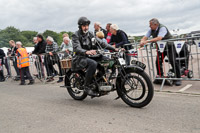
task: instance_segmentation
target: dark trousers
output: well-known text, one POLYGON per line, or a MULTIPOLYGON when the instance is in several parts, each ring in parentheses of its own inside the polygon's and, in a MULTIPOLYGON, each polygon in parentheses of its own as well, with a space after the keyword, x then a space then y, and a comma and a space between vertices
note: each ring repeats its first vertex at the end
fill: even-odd
POLYGON ((172 68, 175 73, 177 78, 180 78, 181 76, 180 71, 180 67, 178 61, 176 61, 177 56, 176 51, 174 45, 170 44, 166 46, 164 51, 162 54, 159 50, 157 53, 156 62, 157 75, 163 76, 164 75, 163 72, 163 60, 165 56, 167 56, 169 60, 170 65, 171 63, 172 68))
POLYGON ((9 60, 6 58, 5 57, 5 62, 4 63, 5 67, 7 70, 7 75, 11 75, 10 70, 8 63, 8 61, 11 61, 9 60))
POLYGON ((3 72, 3 70, 0 70, 0 81, 4 81, 5 80, 3 72))
POLYGON ((0 60, 0 82, 3 81, 4 81, 3 66, 3 61, 1 57, 0 60))
POLYGON ((98 68, 101 74, 104 74, 104 69, 99 66, 98 63, 99 61, 108 59, 107 57, 103 56, 102 57, 94 58, 86 58, 87 64, 85 78, 85 83, 83 84, 88 85, 90 85, 93 77, 95 73, 97 68, 98 68))
POLYGON ((25 83, 25 74, 27 78, 31 81, 33 80, 33 79, 30 73, 29 68, 30 67, 25 67, 21 68, 21 83, 25 83))
POLYGON ((97 62, 95 60, 88 58, 86 58, 87 64, 85 78, 85 85, 90 85, 92 80, 93 76, 95 73, 97 66, 97 62))
POLYGON ((13 65, 15 69, 17 76, 20 76, 20 74, 19 70, 17 66, 17 58, 15 56, 13 59, 13 65))
POLYGON ((36 58, 35 65, 36 69, 38 73, 38 75, 40 78, 44 77, 44 69, 42 61, 41 56, 38 55, 36 58))
POLYGON ((49 55, 45 55, 44 59, 45 63, 45 65, 47 72, 47 76, 50 77, 48 76, 53 76, 53 72, 55 74, 57 74, 57 72, 54 68, 53 65, 56 64, 58 65, 59 71, 59 76, 62 76, 63 74, 63 72, 61 68, 60 60, 57 54, 53 54, 53 56, 51 56, 48 54, 49 55))

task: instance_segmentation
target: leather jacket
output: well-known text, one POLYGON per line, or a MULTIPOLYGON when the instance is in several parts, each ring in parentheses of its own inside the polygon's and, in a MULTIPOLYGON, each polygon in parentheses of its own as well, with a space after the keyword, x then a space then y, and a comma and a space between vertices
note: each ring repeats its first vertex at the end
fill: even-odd
POLYGON ((85 54, 87 50, 95 50, 99 49, 99 48, 98 44, 100 44, 101 47, 104 48, 108 49, 109 50, 114 50, 116 49, 111 46, 112 45, 106 44, 101 40, 94 36, 92 32, 90 32, 90 31, 85 34, 80 30, 79 30, 75 32, 76 33, 72 35, 72 39, 73 49, 76 55, 80 55, 85 56, 87 55, 85 54), (92 38, 96 38, 95 39, 97 42, 95 44, 92 43, 92 38), (98 43, 97 45, 97 43, 98 41, 98 43))
POLYGON ((81 30, 79 30, 75 32, 76 33, 72 35, 72 42, 74 55, 72 61, 72 69, 77 70, 85 68, 87 66, 86 59, 87 58, 86 51, 91 50, 97 50, 101 47, 110 50, 115 50, 115 48, 110 45, 105 43, 101 40, 95 37, 92 32, 88 31, 85 35, 81 30), (96 39, 93 39, 94 38, 96 39), (93 41, 94 40, 96 41, 93 41))

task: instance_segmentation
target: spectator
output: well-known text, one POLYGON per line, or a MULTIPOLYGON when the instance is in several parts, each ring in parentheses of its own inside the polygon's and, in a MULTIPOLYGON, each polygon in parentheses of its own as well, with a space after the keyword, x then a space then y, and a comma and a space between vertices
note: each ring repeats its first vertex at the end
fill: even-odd
POLYGON ((16 54, 17 48, 15 44, 15 41, 11 40, 9 42, 11 49, 9 56, 9 58, 13 61, 13 65, 15 69, 17 76, 16 75, 16 80, 19 80, 20 75, 19 70, 17 66, 17 61, 16 54))
POLYGON ((42 35, 40 34, 37 35, 37 40, 38 42, 36 46, 35 47, 34 52, 33 50, 32 54, 36 54, 37 55, 45 53, 46 45, 47 44, 42 35))
MULTIPOLYGON (((97 32, 96 33, 96 37, 97 37, 103 41, 106 45, 108 45, 107 41, 104 37, 104 33, 101 31, 97 32)), ((108 52, 109 50, 104 49, 105 52, 108 52)))
POLYGON ((103 41, 104 43, 108 44, 107 41, 104 37, 104 33, 101 31, 97 32, 96 33, 96 37, 97 37, 103 41))
MULTIPOLYGON (((42 76, 40 69, 38 65, 39 64, 41 64, 37 62, 37 60, 34 62, 35 64, 36 69, 39 74, 40 75, 36 74, 32 74, 35 76, 39 78, 43 77, 42 76)), ((34 51, 37 46, 38 42, 37 37, 33 37, 34 51)), ((28 54, 32 55, 32 51, 31 53, 28 54)), ((38 56, 36 59, 39 58, 38 56)))
POLYGON ((5 80, 3 72, 3 67, 5 54, 3 50, 1 48, 0 51, 0 82, 6 81, 5 80))
POLYGON ((30 73, 29 68, 30 64, 29 63, 29 57, 27 52, 25 48, 22 47, 22 43, 20 41, 16 42, 16 45, 18 49, 17 52, 17 65, 18 67, 21 71, 21 81, 20 85, 25 85, 25 74, 26 76, 30 81, 28 84, 28 85, 32 85, 34 82, 34 81, 30 73))
MULTIPOLYGON (((7 76, 6 77, 8 78, 11 77, 10 66, 9 65, 10 64, 10 61, 9 58, 5 55, 4 60, 3 60, 3 65, 5 65, 5 67, 7 71, 7 76), (8 63, 9 63, 9 64, 8 63)), ((7 52, 7 55, 11 53, 7 52)), ((4 51, 3 51, 4 52, 4 51)), ((5 53, 4 53, 5 54, 5 53)))
MULTIPOLYGON (((120 48, 118 47, 124 48, 124 46, 122 45, 127 44, 129 43, 127 34, 123 31, 119 29, 117 25, 116 24, 112 24, 110 27, 110 31, 112 34, 111 38, 110 43, 113 47, 120 48)), ((127 55, 129 49, 125 47, 126 51, 127 49, 126 53, 125 57, 124 57, 126 61, 126 64, 129 65, 130 65, 130 61, 131 59, 129 55, 127 55)))
MULTIPOLYGON (((65 45, 64 40, 61 44, 60 48, 63 52, 63 48, 65 45)), ((68 37, 70 36, 66 33, 63 34, 63 39, 64 37, 68 37)))
POLYGON ((63 40, 64 44, 65 44, 62 49, 62 51, 66 52, 64 53, 65 55, 64 56, 66 57, 73 52, 73 49, 71 39, 70 41, 69 37, 64 37, 63 40))
POLYGON ((105 29, 102 28, 100 22, 95 22, 94 25, 94 29, 95 29, 94 33, 96 36, 96 32, 101 31, 103 31, 104 35, 104 38, 106 38, 107 33, 105 29))
POLYGON ((113 24, 109 23, 106 25, 106 27, 107 33, 106 38, 108 45, 110 42, 110 41, 112 34, 110 31, 110 26, 113 24))
MULTIPOLYGON (((36 49, 38 42, 38 41, 37 37, 33 37, 34 51, 36 49)), ((31 55, 33 51, 29 54, 31 55)), ((35 54, 35 53, 34 52, 34 54, 35 54)))
POLYGON ((35 45, 34 49, 32 53, 32 54, 36 54, 37 56, 38 61, 37 59, 35 63, 36 64, 37 72, 38 70, 39 77, 44 77, 44 69, 43 67, 41 54, 45 53, 46 45, 47 44, 42 35, 40 34, 38 34, 37 37, 37 45, 35 45))
MULTIPOLYGON (((154 18, 149 21, 150 28, 145 36, 141 39, 140 44, 140 46, 143 46, 148 43, 155 42, 162 40, 164 40, 172 38, 172 36, 168 30, 167 27, 159 23, 158 19, 154 18), (146 40, 151 36, 153 36, 153 39, 150 40, 146 40)), ((163 73, 162 63, 165 56, 168 54, 169 58, 168 56, 171 65, 172 65, 173 70, 176 71, 176 77, 179 78, 181 77, 180 72, 179 66, 175 59, 176 59, 176 52, 172 52, 175 51, 175 48, 173 44, 168 43, 167 45, 168 45, 165 49, 163 53, 163 57, 162 58, 162 53, 159 51, 157 51, 156 65, 157 71, 157 77, 162 77, 164 76, 163 73), (167 48, 169 49, 166 49, 167 48), (168 50, 168 53, 167 52, 168 50)), ((175 83, 175 85, 179 86, 181 85, 181 81, 180 80, 176 80, 175 83)), ((159 83, 159 81, 158 80, 154 80, 154 83, 159 83)))
POLYGON ((53 65, 56 64, 58 65, 59 71, 59 76, 60 76, 58 81, 56 82, 58 83, 63 81, 62 72, 61 68, 60 61, 59 57, 56 52, 58 51, 58 46, 56 42, 54 42, 53 38, 49 36, 47 38, 47 43, 45 53, 46 51, 45 60, 45 65, 47 72, 47 74, 49 78, 47 81, 48 82, 55 80, 53 78, 54 75, 57 75, 58 72, 54 69, 53 65))
POLYGON ((34 36, 33 40, 33 44, 34 43, 36 47, 38 42, 37 37, 36 36, 35 38, 34 36))
POLYGON ((69 37, 68 33, 64 33, 63 35, 63 39, 65 37, 69 37))

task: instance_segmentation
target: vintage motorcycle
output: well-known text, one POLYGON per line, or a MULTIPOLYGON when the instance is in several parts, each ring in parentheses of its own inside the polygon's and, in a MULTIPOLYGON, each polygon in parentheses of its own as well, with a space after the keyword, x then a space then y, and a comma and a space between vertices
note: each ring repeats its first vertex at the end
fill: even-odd
MULTIPOLYGON (((108 53, 103 50, 98 51, 98 55, 99 54, 106 56, 111 56, 105 60, 98 62, 101 68, 100 70, 98 66, 92 81, 91 85, 90 85, 92 90, 98 92, 98 97, 106 95, 113 91, 117 92, 118 96, 116 99, 120 98, 127 104, 132 107, 140 108, 145 106, 149 104, 151 101, 153 97, 154 92, 154 88, 152 82, 149 77, 144 70, 146 66, 146 65, 141 62, 134 60, 132 60, 131 65, 127 66, 124 59, 122 58, 125 53, 124 50, 120 49, 119 52, 116 52, 108 53), (102 70, 104 71, 102 74, 102 70)), ((84 86, 85 70, 76 71, 72 71, 72 69, 71 69, 66 73, 65 78, 65 85, 71 97, 76 100, 83 100, 87 97, 87 93, 84 90, 84 86)))

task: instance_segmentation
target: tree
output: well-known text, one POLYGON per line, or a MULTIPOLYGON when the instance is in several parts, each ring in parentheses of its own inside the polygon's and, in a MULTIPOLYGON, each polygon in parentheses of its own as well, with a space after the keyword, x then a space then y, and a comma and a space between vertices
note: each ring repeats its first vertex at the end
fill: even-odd
POLYGON ((34 31, 22 31, 21 34, 25 37, 27 38, 28 42, 32 42, 34 36, 35 38, 38 33, 39 32, 34 31))
POLYGON ((140 42, 140 40, 144 37, 142 36, 135 36, 135 40, 136 42, 140 42))
POLYGON ((74 33, 70 31, 68 32, 67 32, 69 36, 69 38, 72 38, 72 36, 74 33))
MULTIPOLYGON (((39 32, 33 31, 21 31, 18 29, 12 26, 10 26, 6 28, 1 30, 0 28, 0 47, 9 47, 9 42, 10 40, 14 40, 15 42, 17 41, 21 41, 24 47, 25 46, 34 46, 32 41, 34 36, 35 37, 38 33, 39 32)), ((57 42, 59 46, 62 43, 63 39, 62 37, 63 33, 68 33, 70 38, 72 37, 73 32, 68 32, 64 31, 59 33, 49 30, 46 30, 43 34, 45 39, 48 36, 50 36, 54 38, 55 42, 57 42)))
POLYGON ((59 38, 59 34, 55 32, 50 30, 46 30, 43 34, 43 35, 46 39, 49 35, 50 36, 54 39, 55 42, 60 43, 58 42, 59 38))
POLYGON ((0 35, 1 45, 7 47, 9 47, 9 41, 12 40, 17 41, 21 41, 23 45, 24 44, 28 42, 27 38, 22 35, 19 29, 13 28, 15 27, 9 26, 11 27, 7 27, 6 29, 0 31, 0 35))

